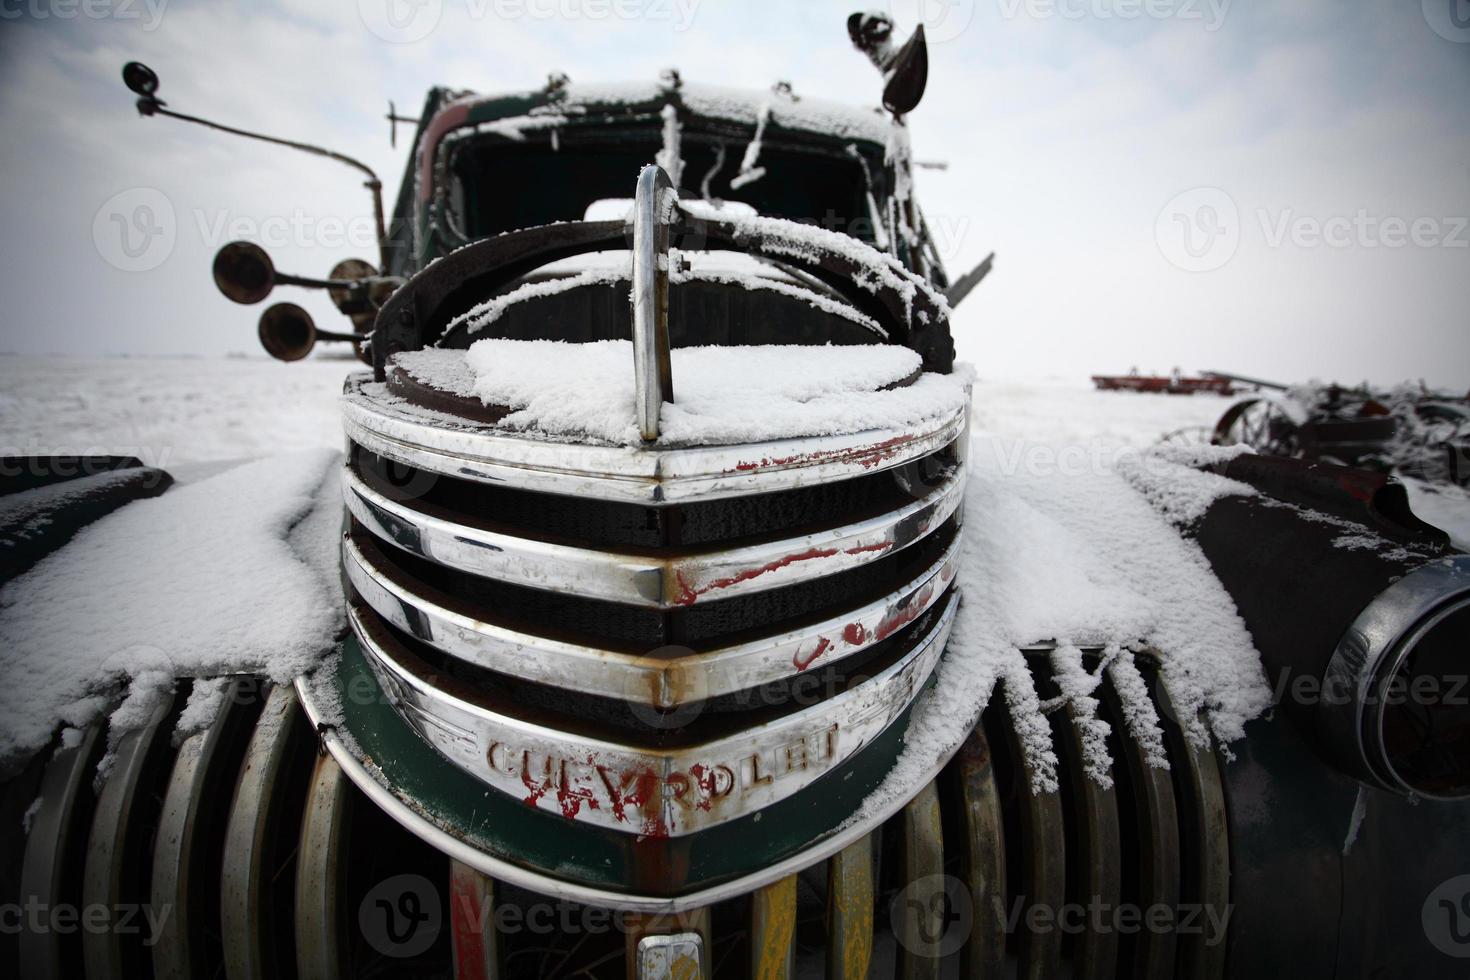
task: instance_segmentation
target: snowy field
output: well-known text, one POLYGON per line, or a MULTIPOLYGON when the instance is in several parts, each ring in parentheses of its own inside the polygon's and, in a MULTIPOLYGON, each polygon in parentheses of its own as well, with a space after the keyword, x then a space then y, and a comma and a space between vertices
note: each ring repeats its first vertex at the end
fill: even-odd
MULTIPOLYGON (((342 447, 336 402, 344 376, 363 367, 356 360, 316 358, 290 365, 265 359, 85 358, 0 357, 0 447, 6 452, 58 453, 88 450, 131 453, 147 463, 187 471, 194 464, 253 457, 315 447, 342 447)), ((1147 446, 1172 429, 1213 424, 1229 401, 1215 397, 1176 398, 1095 392, 1086 381, 999 382, 986 379, 982 370, 975 392, 975 426, 1039 444, 1110 449, 1147 446)))
MULTIPOLYGON (((0 453, 108 452, 128 454, 169 470, 183 483, 209 474, 216 463, 320 447, 342 448, 336 401, 344 376, 363 367, 353 359, 319 357, 287 365, 264 358, 62 358, 0 357, 0 453)), ((1095 391, 1086 380, 991 381, 982 369, 974 394, 974 429, 998 434, 1002 466, 1065 476, 1155 443, 1163 434, 1190 427, 1212 426, 1231 400, 1214 396, 1176 397, 1095 391)), ((1470 548, 1470 495, 1452 490, 1435 493, 1411 484, 1417 512, 1470 548)))

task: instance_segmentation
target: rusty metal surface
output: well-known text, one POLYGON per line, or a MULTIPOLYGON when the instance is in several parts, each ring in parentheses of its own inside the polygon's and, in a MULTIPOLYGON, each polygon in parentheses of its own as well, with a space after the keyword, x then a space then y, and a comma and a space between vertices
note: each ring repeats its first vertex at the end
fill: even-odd
POLYGON ((287 840, 286 851, 294 852, 299 831, 297 803, 292 797, 293 768, 310 749, 310 735, 294 689, 288 685, 272 689, 248 747, 229 816, 221 875, 221 917, 226 973, 233 980, 247 978, 272 979, 291 962, 290 950, 279 950, 289 909, 279 908, 273 894, 276 879, 285 869, 278 864, 283 834, 287 840))
POLYGON ((959 843, 961 875, 969 892, 973 917, 970 933, 961 949, 960 976, 969 980, 1003 980, 1007 976, 1006 953, 1007 936, 1005 907, 1007 894, 1004 817, 994 773, 989 744, 982 729, 977 727, 967 739, 954 760, 954 775, 958 784, 959 818, 964 834, 959 843))
MULTIPOLYGON (((1053 723, 1053 732, 1059 734, 1056 747, 1061 764, 1061 778, 1067 781, 1061 799, 1070 810, 1068 815, 1073 828, 1071 839, 1077 847, 1066 856, 1070 869, 1088 903, 1095 901, 1101 908, 1116 908, 1121 901, 1122 879, 1119 816, 1115 786, 1105 787, 1085 771, 1083 742, 1076 715, 1070 703, 1053 723)), ((1089 928, 1082 929, 1072 952, 1074 975, 1078 980, 1107 980, 1117 975, 1118 933, 1112 928, 1089 928)))
POLYGON ((296 864, 295 921, 296 964, 302 978, 332 978, 345 975, 344 911, 338 905, 346 887, 347 838, 355 789, 330 754, 318 758, 308 793, 296 864))
MULTIPOLYGON (((48 764, 42 779, 39 808, 32 819, 22 866, 20 895, 23 900, 55 908, 79 896, 69 890, 81 870, 92 807, 91 779, 105 742, 98 727, 87 728, 79 745, 59 750, 48 764)), ((77 945, 56 930, 25 930, 18 935, 20 975, 38 980, 60 979, 76 974, 83 965, 77 945)))
POLYGON ((892 925, 898 937, 898 976, 904 980, 938 980, 943 962, 935 941, 946 931, 945 904, 944 846, 939 797, 935 783, 931 781, 904 807, 899 823, 901 874, 904 885, 894 912, 899 920, 892 925))
POLYGON ((241 757, 246 728, 253 721, 254 701, 247 695, 257 682, 251 679, 231 682, 215 722, 207 729, 189 736, 180 745, 165 792, 153 856, 151 901, 174 910, 161 924, 159 941, 153 945, 153 972, 157 980, 187 980, 207 971, 209 935, 217 931, 217 923, 210 918, 211 898, 199 899, 203 892, 218 896, 222 836, 241 757))
MULTIPOLYGON (((1122 832, 1133 836, 1138 892, 1135 904, 1143 910, 1158 905, 1176 909, 1180 900, 1180 847, 1178 809, 1169 771, 1150 766, 1139 743, 1125 734, 1116 740, 1120 757, 1114 771, 1125 770, 1132 799, 1120 799, 1120 808, 1132 817, 1122 822, 1122 832)), ((1175 974, 1177 938, 1173 931, 1144 929, 1135 934, 1131 972, 1141 980, 1170 980, 1175 974)), ((1120 698, 1110 677, 1099 689, 1099 696, 1114 719, 1124 718, 1120 698)))
POLYGON ((708 907, 680 913, 633 915, 626 918, 626 972, 629 980, 708 980, 712 975, 709 959, 711 944, 711 919, 708 907))
POLYGON ((791 585, 833 575, 898 553, 940 526, 954 513, 964 492, 965 471, 957 468, 929 492, 900 508, 848 525, 791 538, 726 550, 664 556, 627 554, 552 543, 460 524, 392 499, 370 488, 350 467, 343 471, 343 493, 348 511, 380 540, 446 567, 531 588, 564 592, 642 607, 668 610, 791 585))
POLYGON ((451 942, 455 980, 497 980, 502 974, 500 969, 497 937, 494 925, 494 881, 479 871, 451 858, 449 883, 451 942))
POLYGON ((348 377, 341 405, 347 437, 377 455, 431 473, 548 493, 654 505, 724 498, 789 489, 891 469, 931 454, 954 442, 968 423, 968 407, 903 430, 878 430, 848 435, 782 440, 749 445, 645 449, 553 442, 469 422, 451 423, 438 416, 430 419, 371 387, 367 374, 348 377))
POLYGON ((869 834, 850 844, 829 859, 827 885, 827 977, 833 980, 866 980, 873 955, 874 929, 875 874, 873 855, 874 838, 869 834))
MULTIPOLYGON (((1220 765, 1213 750, 1187 744, 1178 725, 1166 720, 1163 727, 1178 793, 1182 834, 1181 903, 1201 910, 1197 915, 1203 923, 1228 920, 1231 898, 1230 873, 1231 852, 1230 831, 1220 765)), ((1177 976, 1182 980, 1222 980, 1226 972, 1227 938, 1206 927, 1189 931, 1179 930, 1177 976)), ((1178 717, 1165 685, 1155 682, 1154 693, 1167 719, 1178 717)))
POLYGON ((587 646, 567 640, 527 633, 458 612, 397 580, 392 571, 375 565, 350 537, 342 540, 343 571, 361 599, 392 625, 447 654, 476 665, 554 687, 665 708, 776 682, 870 648, 933 607, 955 576, 960 538, 955 536, 938 560, 912 581, 880 599, 849 612, 776 635, 712 649, 666 648, 657 655, 638 655, 587 646))
POLYGON ((144 957, 142 947, 124 930, 113 927, 111 917, 130 905, 134 897, 147 895, 146 886, 135 879, 151 842, 144 801, 156 788, 150 784, 150 759, 161 742, 166 746, 169 732, 163 727, 171 706, 170 699, 159 705, 146 727, 123 734, 114 750, 113 763, 93 813, 82 886, 83 907, 108 909, 109 918, 105 928, 84 930, 81 939, 87 974, 94 977, 122 976, 138 970, 144 957))
POLYGON ((751 967, 751 980, 790 980, 793 974, 795 946, 797 877, 791 875, 763 887, 752 894, 750 919, 751 967))
MULTIPOLYGON (((1019 894, 1025 895, 1029 907, 1039 906, 1056 914, 1065 902, 1066 872, 1066 849, 1061 797, 1059 793, 1041 791, 1035 784, 1032 773, 1036 771, 1021 745, 1019 750, 1022 761, 1017 789, 1020 818, 1020 850, 1022 857, 1019 873, 1019 894)), ((1019 951, 1020 961, 1019 976, 1028 980, 1050 980, 1060 972, 1063 933, 1055 927, 1042 931, 1026 929, 1020 934, 1019 951)))
POLYGON ((747 730, 697 745, 660 748, 611 742, 528 722, 517 706, 489 701, 483 691, 445 679, 398 642, 371 611, 356 606, 348 611, 352 628, 399 713, 441 754, 486 784, 543 810, 631 834, 677 837, 715 826, 789 797, 858 752, 910 704, 937 663, 949 634, 959 600, 951 593, 926 635, 893 663, 850 689, 747 730))

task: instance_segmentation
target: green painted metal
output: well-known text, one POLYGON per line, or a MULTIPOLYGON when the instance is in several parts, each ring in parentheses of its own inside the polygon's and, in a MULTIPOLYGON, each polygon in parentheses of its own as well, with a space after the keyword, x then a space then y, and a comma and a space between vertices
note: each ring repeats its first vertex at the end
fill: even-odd
POLYGON ((394 712, 353 636, 343 641, 336 680, 346 727, 371 765, 378 769, 395 795, 435 826, 496 859, 579 884, 611 890, 674 897, 747 875, 815 846, 835 831, 890 771, 902 748, 910 711, 906 711, 851 760, 787 800, 714 829, 676 839, 658 839, 605 830, 541 811, 484 785, 434 751, 394 712))

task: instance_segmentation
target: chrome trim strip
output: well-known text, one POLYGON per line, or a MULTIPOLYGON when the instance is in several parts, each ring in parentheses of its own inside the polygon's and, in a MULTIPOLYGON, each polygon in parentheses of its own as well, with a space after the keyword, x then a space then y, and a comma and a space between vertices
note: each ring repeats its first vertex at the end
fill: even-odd
POLYGON ((596 648, 513 630, 448 609, 404 587, 371 563, 352 539, 343 536, 342 561, 345 574, 362 599, 392 625, 448 655, 486 668, 545 685, 665 708, 777 682, 869 648, 915 620, 938 600, 957 573, 960 539, 957 535, 938 559, 915 579, 873 603, 815 624, 749 642, 703 652, 675 646, 645 655, 596 648))
POLYGON ((1434 799, 1457 799, 1463 797, 1428 793, 1410 786, 1392 769, 1383 740, 1384 699, 1377 690, 1377 685, 1394 677, 1414 644, 1409 642, 1440 615, 1470 602, 1470 555, 1453 555, 1419 567, 1391 584, 1363 609, 1343 635, 1328 662, 1322 680, 1324 695, 1317 710, 1319 733, 1344 764, 1362 780, 1390 792, 1434 799))
POLYGON ((550 441, 417 408, 392 395, 365 373, 348 377, 341 404, 347 438, 374 453, 432 473, 540 492, 655 505, 764 493, 844 479, 892 468, 933 453, 955 441, 967 425, 968 405, 909 430, 874 430, 849 435, 779 440, 759 444, 658 449, 599 446, 550 441))
POLYGON ((677 196, 669 177, 659 165, 651 164, 641 169, 636 185, 632 241, 632 323, 635 387, 635 405, 640 436, 646 443, 658 440, 660 433, 660 416, 663 403, 674 401, 668 323, 670 264, 670 219, 677 196))
POLYGON ((711 976, 708 955, 702 935, 697 932, 681 932, 673 934, 646 936, 637 941, 635 957, 636 961, 635 980, 706 980, 711 976))
MULTIPOLYGON (((677 897, 661 897, 596 888, 545 875, 486 854, 421 812, 416 801, 393 788, 332 726, 327 708, 315 701, 310 677, 302 674, 294 683, 311 725, 320 732, 321 744, 337 760, 353 783, 382 811, 433 848, 502 882, 554 898, 619 910, 656 914, 673 914, 706 906, 746 894, 783 877, 800 872, 836 854, 880 826, 906 805, 910 797, 941 772, 963 740, 935 748, 933 763, 879 797, 817 845, 749 875, 677 897)), ((923 701, 916 705, 909 727, 921 724, 925 711, 934 710, 929 702, 923 701)))
POLYGON ((396 502, 368 487, 349 466, 342 482, 344 501, 354 517, 378 538, 405 551, 461 571, 531 588, 564 592, 647 608, 670 609, 777 588, 831 575, 886 557, 920 540, 954 514, 963 495, 966 471, 957 467, 939 486, 903 507, 860 522, 792 538, 721 551, 654 557, 561 545, 458 524, 396 502))
POLYGON ((375 641, 358 608, 349 609, 349 622, 398 713, 437 751, 485 784, 543 810, 618 831, 642 836, 677 837, 714 827, 787 798, 856 754, 906 709, 932 671, 947 640, 958 603, 953 594, 929 634, 896 663, 866 681, 811 706, 738 733, 700 745, 662 749, 615 743, 571 734, 537 725, 451 694, 399 662, 375 641))

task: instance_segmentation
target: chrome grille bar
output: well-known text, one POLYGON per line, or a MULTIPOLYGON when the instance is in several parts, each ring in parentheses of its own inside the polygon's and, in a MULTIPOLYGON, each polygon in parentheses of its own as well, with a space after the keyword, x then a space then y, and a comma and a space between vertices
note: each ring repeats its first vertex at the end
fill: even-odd
POLYGON ((347 379, 341 406, 348 439, 387 459, 434 474, 553 494, 655 505, 717 499, 771 492, 854 477, 894 468, 931 454, 955 442, 967 426, 965 407, 903 430, 887 429, 837 436, 781 440, 735 446, 698 446, 654 450, 555 442, 412 407, 364 374, 347 379))
POLYGON ((618 831, 645 836, 678 837, 715 826, 786 799, 854 755, 904 711, 932 671, 946 643, 959 600, 951 594, 927 634, 895 662, 871 678, 812 705, 728 736, 694 746, 659 748, 614 742, 546 727, 526 720, 513 704, 500 704, 478 691, 438 675, 391 636, 372 611, 353 606, 349 611, 350 624, 386 690, 417 733, 449 760, 497 790, 524 799, 528 805, 618 831))
POLYGON ((390 499, 371 488, 349 467, 343 477, 343 492, 348 509, 370 532, 391 545, 460 571, 538 589, 560 591, 648 608, 672 609, 829 576, 900 551, 946 521, 957 509, 964 489, 964 472, 956 469, 926 495, 901 508, 859 522, 821 532, 729 550, 662 557, 647 557, 550 543, 456 523, 390 499))
POLYGON ((519 631, 458 612, 398 581, 390 570, 375 565, 349 536, 343 540, 343 565, 349 581, 365 603, 392 625, 446 654, 487 669, 558 688, 667 709, 686 703, 682 691, 695 698, 716 697, 782 680, 864 650, 884 640, 933 607, 956 575, 959 538, 953 539, 939 559, 912 581, 871 604, 808 626, 756 640, 705 651, 683 650, 656 657, 604 649, 519 631))

